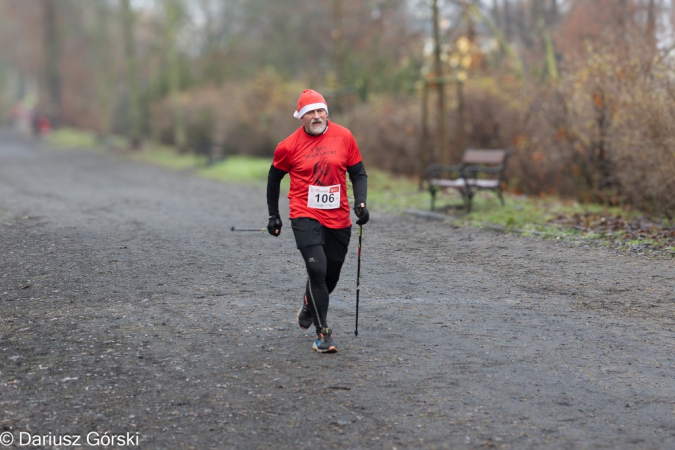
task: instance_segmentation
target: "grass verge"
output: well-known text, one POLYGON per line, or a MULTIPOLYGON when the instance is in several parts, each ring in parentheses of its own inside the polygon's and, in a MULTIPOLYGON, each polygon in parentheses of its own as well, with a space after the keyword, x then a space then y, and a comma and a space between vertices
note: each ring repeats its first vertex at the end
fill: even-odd
POLYGON ((59 149, 70 149, 79 148, 98 151, 103 149, 96 138, 95 134, 67 128, 61 128, 55 130, 49 135, 48 140, 55 147, 59 149))

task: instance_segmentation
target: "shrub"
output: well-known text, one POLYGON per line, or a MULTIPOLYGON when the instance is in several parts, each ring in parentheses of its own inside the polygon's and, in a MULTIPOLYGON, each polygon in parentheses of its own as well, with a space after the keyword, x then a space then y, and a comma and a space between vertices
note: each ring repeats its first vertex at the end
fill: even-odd
POLYGON ((411 96, 386 97, 379 97, 371 96, 369 102, 357 104, 351 109, 332 117, 336 122, 350 129, 354 135, 361 151, 366 166, 376 167, 395 174, 414 175, 419 174, 422 169, 419 145, 419 106, 411 96))
MULTIPOLYGON (((194 149, 199 142, 209 141, 226 154, 239 154, 257 156, 271 156, 278 142, 297 128, 298 124, 292 117, 295 101, 303 88, 283 82, 273 70, 266 70, 250 81, 228 83, 221 86, 213 85, 201 86, 182 94, 178 100, 183 117, 189 147, 194 149)), ((173 114, 171 99, 167 98, 151 106, 150 124, 155 138, 166 144, 173 144, 173 129, 176 125, 173 114)))
MULTIPOLYGON (((627 206, 672 218, 675 214, 674 178, 675 166, 675 87, 671 78, 672 69, 665 61, 653 61, 638 53, 626 57, 614 52, 589 49, 588 57, 569 66, 560 81, 543 84, 530 84, 508 78, 473 78, 463 86, 465 147, 498 148, 516 147, 516 153, 509 164, 507 178, 511 189, 528 194, 555 194, 580 200, 627 206)), ((298 95, 306 86, 287 84, 272 70, 265 70, 249 81, 199 87, 179 97, 187 134, 191 144, 211 140, 223 153, 271 157, 277 144, 300 125, 291 115, 298 95)), ((409 176, 421 174, 426 164, 436 160, 434 147, 437 137, 434 93, 430 92, 428 134, 424 145, 421 124, 421 101, 418 95, 411 94, 371 96, 368 102, 338 101, 325 91, 332 120, 349 128, 356 138, 367 166, 409 176)), ((164 100, 151 107, 151 123, 156 137, 171 144, 174 124, 170 101, 164 100)), ((457 144, 457 90, 447 88, 447 116, 448 144, 458 159, 463 151, 457 144)))

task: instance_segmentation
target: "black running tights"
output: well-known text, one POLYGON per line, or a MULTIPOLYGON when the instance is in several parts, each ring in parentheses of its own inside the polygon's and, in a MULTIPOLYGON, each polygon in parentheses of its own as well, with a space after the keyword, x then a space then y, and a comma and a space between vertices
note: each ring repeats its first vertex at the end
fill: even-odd
POLYGON ((329 295, 335 288, 338 282, 343 262, 332 260, 327 258, 324 246, 320 245, 314 245, 299 249, 304 259, 308 274, 308 279, 306 287, 307 300, 314 319, 314 324, 318 333, 322 327, 328 327, 327 319, 327 315, 329 303, 329 295))

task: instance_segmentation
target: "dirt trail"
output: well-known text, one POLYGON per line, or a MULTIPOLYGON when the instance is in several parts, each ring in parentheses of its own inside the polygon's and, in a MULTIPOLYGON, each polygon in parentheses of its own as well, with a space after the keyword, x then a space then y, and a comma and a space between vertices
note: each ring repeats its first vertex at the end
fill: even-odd
POLYGON ((296 327, 294 320, 304 283, 304 270, 286 218, 279 239, 263 233, 232 233, 230 226, 262 227, 267 219, 263 189, 225 184, 103 155, 47 149, 44 144, 3 132, 0 136, 0 440, 12 438, 16 449, 30 436, 35 448, 52 448, 56 438, 79 437, 80 448, 105 441, 105 436, 126 435, 127 441, 113 441, 119 448, 168 449, 338 448, 347 449, 577 448, 675 449, 675 270, 673 260, 650 258, 574 244, 451 227, 442 222, 371 212, 371 223, 364 227, 359 337, 353 336, 357 238, 353 240, 342 278, 331 300, 330 316, 340 353, 320 356, 311 350, 312 335, 296 327))

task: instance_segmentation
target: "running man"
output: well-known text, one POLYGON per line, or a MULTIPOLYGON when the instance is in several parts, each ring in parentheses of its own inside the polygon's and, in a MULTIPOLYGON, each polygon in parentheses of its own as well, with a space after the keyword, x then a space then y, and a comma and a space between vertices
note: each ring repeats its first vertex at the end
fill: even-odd
POLYGON ((349 173, 355 199, 354 210, 358 218, 357 225, 365 225, 370 218, 366 207, 367 191, 367 176, 356 141, 348 129, 328 120, 328 107, 322 95, 312 90, 304 90, 298 100, 294 116, 302 122, 302 126, 278 145, 268 174, 267 199, 269 215, 268 232, 275 237, 280 234, 282 226, 279 210, 280 182, 287 172, 291 179, 289 195, 291 225, 297 246, 305 262, 308 278, 302 305, 297 314, 297 324, 305 330, 313 324, 318 334, 312 348, 321 353, 338 352, 327 319, 329 295, 336 287, 351 237, 351 222, 345 173, 349 173))

